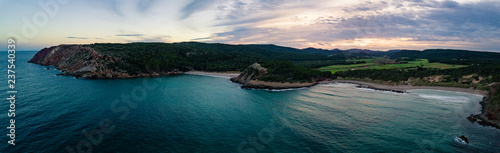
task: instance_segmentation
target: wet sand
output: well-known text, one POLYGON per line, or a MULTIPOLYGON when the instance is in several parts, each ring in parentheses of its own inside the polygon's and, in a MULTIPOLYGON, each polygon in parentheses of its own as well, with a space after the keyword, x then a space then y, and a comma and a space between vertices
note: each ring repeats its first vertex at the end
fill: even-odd
MULTIPOLYGON (((403 91, 415 89, 425 89, 442 90, 451 91, 462 92, 480 95, 484 96, 488 95, 486 91, 470 88, 447 87, 435 86, 424 86, 402 85, 386 85, 375 83, 362 81, 346 80, 333 80, 331 81, 323 81, 319 83, 321 84, 332 83, 348 83, 361 85, 366 86, 377 89, 387 90, 390 91, 390 90, 403 91)), ((231 78, 239 76, 241 74, 238 72, 233 71, 227 72, 215 72, 195 71, 190 71, 183 73, 186 74, 195 75, 216 76, 231 78)))
POLYGON ((427 89, 442 90, 451 91, 462 92, 481 95, 484 96, 488 95, 486 91, 470 88, 447 87, 435 86, 422 86, 402 85, 386 85, 368 82, 363 81, 343 80, 335 80, 331 81, 325 81, 320 83, 349 83, 363 85, 379 89, 390 90, 397 90, 404 91, 414 89, 427 89))

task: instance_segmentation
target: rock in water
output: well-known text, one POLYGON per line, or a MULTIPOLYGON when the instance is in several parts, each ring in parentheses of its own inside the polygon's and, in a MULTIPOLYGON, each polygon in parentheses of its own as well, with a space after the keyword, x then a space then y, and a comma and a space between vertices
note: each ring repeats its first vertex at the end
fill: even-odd
POLYGON ((459 137, 458 138, 467 144, 469 144, 469 142, 467 138, 463 135, 459 137))

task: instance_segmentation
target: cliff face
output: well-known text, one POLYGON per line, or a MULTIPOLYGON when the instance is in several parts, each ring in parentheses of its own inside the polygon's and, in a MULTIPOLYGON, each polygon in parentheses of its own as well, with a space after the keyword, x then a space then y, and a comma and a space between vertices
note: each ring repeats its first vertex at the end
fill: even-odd
POLYGON ((231 81, 238 83, 243 84, 242 88, 268 89, 283 89, 296 88, 309 87, 319 84, 316 82, 307 82, 303 83, 295 82, 272 82, 259 80, 259 79, 267 74, 268 74, 268 69, 263 67, 258 63, 255 63, 250 66, 246 69, 237 77, 231 78, 231 81))
POLYGON ((242 72, 238 77, 232 78, 231 77, 231 81, 245 85, 246 85, 252 81, 252 80, 256 80, 267 73, 267 69, 263 67, 259 64, 258 63, 254 63, 242 72))
POLYGON ((496 83, 492 85, 491 84, 489 94, 485 97, 481 103, 482 107, 482 113, 477 115, 472 115, 468 117, 469 121, 476 122, 482 125, 487 126, 492 126, 497 128, 500 129, 500 83, 496 83))
POLYGON ((152 77, 156 76, 172 74, 176 74, 178 72, 173 72, 164 74, 162 73, 160 74, 155 72, 149 73, 130 74, 124 70, 109 66, 110 64, 118 62, 122 59, 119 58, 101 55, 95 50, 91 47, 80 45, 61 45, 55 46, 49 48, 45 48, 38 52, 29 62, 46 66, 55 66, 59 69, 64 71, 62 75, 67 75, 74 76, 78 78, 99 79, 110 78, 123 78, 146 77, 152 77))
POLYGON ((495 121, 499 123, 500 123, 500 85, 499 83, 495 83, 497 84, 492 85, 491 90, 489 94, 487 99, 488 103, 486 106, 486 108, 484 111, 484 116, 491 120, 495 121))

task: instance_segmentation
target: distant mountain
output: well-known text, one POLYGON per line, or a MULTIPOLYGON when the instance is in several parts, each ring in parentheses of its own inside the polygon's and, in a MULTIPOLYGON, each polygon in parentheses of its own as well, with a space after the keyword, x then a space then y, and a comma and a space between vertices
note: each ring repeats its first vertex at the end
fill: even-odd
POLYGON ((331 50, 321 49, 309 47, 309 48, 302 49, 301 51, 309 53, 316 53, 329 55, 340 54, 342 53, 338 50, 331 50))
POLYGON ((345 50, 335 49, 329 50, 323 49, 313 48, 309 47, 311 48, 302 49, 302 51, 309 53, 317 53, 329 55, 340 55, 338 54, 357 56, 383 56, 388 54, 389 53, 397 52, 396 50, 390 51, 392 52, 377 51, 365 49, 351 49, 345 50))
POLYGON ((350 49, 348 50, 342 51, 343 53, 347 55, 362 56, 383 56, 387 54, 387 52, 379 51, 374 51, 366 49, 350 49))

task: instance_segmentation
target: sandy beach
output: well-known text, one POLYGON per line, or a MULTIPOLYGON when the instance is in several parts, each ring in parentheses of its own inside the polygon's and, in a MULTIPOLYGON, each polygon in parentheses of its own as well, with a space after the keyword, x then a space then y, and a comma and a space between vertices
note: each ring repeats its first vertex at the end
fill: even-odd
MULTIPOLYGON (((346 80, 333 80, 331 81, 326 81, 320 82, 321 84, 332 83, 349 83, 363 85, 368 86, 374 88, 388 90, 394 90, 403 91, 415 89, 425 89, 442 90, 451 91, 462 92, 486 96, 488 92, 481 90, 469 88, 448 87, 434 86, 423 86, 401 85, 386 85, 369 82, 362 81, 346 80)), ((232 72, 215 72, 195 71, 188 71, 183 74, 196 75, 215 76, 231 78, 236 77, 240 75, 240 73, 231 71, 232 72)))
POLYGON ((451 91, 462 92, 481 95, 486 97, 487 93, 488 92, 481 90, 469 88, 446 87, 434 86, 422 86, 402 85, 396 85, 398 86, 390 85, 385 85, 374 83, 361 81, 345 80, 332 80, 334 81, 330 81, 320 82, 323 83, 349 83, 363 85, 369 86, 374 88, 390 90, 399 90, 404 91, 414 89, 427 89, 442 90, 451 91))
POLYGON ((240 75, 240 73, 235 71, 223 72, 213 72, 197 71, 189 71, 184 73, 185 74, 193 75, 197 75, 214 76, 227 77, 229 78, 236 77, 240 75))

